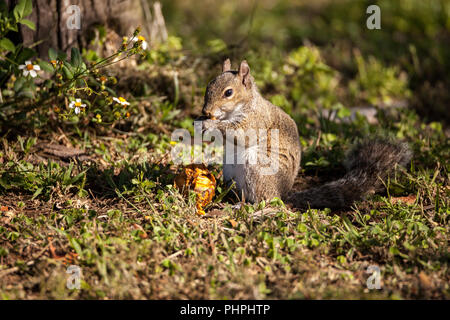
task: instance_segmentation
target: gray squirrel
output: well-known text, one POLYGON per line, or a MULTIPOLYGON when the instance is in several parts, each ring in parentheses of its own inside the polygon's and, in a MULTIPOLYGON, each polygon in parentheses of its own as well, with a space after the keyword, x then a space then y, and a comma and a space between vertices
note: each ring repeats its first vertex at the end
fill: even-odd
POLYGON ((254 147, 246 142, 241 155, 243 163, 226 163, 224 154, 223 176, 226 182, 234 181, 236 189, 243 200, 253 203, 278 197, 297 208, 341 208, 350 206, 356 201, 363 199, 365 195, 377 191, 383 186, 382 182, 393 170, 397 164, 404 165, 411 159, 411 153, 408 144, 385 138, 370 138, 356 145, 348 154, 344 162, 347 172, 342 178, 310 189, 295 193, 291 190, 300 167, 301 151, 297 126, 293 119, 281 109, 262 97, 250 73, 249 65, 245 60, 240 63, 239 70, 231 70, 231 63, 228 58, 223 64, 222 72, 207 85, 202 113, 207 119, 202 122, 203 130, 218 129, 228 140, 231 132, 245 132, 264 129, 266 133, 276 128, 278 135, 277 149, 268 140, 261 146, 254 147), (253 163, 249 160, 253 153, 263 153, 276 157, 278 164, 277 171, 272 174, 264 173, 261 163, 253 163))

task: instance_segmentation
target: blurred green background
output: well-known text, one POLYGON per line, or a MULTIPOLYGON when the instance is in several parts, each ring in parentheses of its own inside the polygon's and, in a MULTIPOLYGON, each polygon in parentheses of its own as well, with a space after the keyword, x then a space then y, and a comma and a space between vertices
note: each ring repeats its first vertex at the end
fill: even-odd
MULTIPOLYGON (((406 103, 416 109, 425 120, 449 121, 450 82, 450 0, 405 0, 397 1, 385 0, 377 1, 343 0, 336 1, 324 0, 311 1, 295 0, 252 0, 230 1, 208 0, 203 1, 183 0, 162 1, 163 10, 170 33, 181 37, 184 49, 212 59, 213 63, 219 64, 224 57, 231 57, 235 68, 241 59, 246 58, 263 86, 262 91, 270 95, 271 88, 276 88, 279 94, 274 99, 279 104, 286 104, 286 108, 295 108, 299 97, 303 94, 326 96, 318 104, 332 105, 338 102, 350 107, 357 105, 392 105, 406 103), (367 6, 377 4, 381 10, 381 30, 369 30, 366 26, 367 6), (305 84, 309 79, 295 70, 285 72, 287 67, 301 64, 307 60, 316 66, 318 61, 323 62, 323 68, 311 71, 310 84, 305 84), (297 49, 304 45, 314 48, 313 52, 297 49), (280 91, 283 87, 280 82, 286 85, 286 92, 280 91), (291 61, 285 61, 288 53, 291 61), (284 79, 291 74, 291 80, 284 79)), ((318 99, 310 99, 316 103, 318 99)))

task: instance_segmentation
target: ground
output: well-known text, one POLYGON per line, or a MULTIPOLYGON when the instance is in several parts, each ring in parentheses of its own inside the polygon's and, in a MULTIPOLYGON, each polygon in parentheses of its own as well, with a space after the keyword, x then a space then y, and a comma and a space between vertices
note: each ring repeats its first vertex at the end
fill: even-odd
POLYGON ((377 34, 354 34, 357 21, 341 18, 354 16, 356 6, 348 7, 349 0, 334 6, 328 1, 315 5, 304 4, 297 6, 286 0, 268 10, 264 0, 256 10, 249 4, 217 4, 215 13, 237 9, 232 23, 238 23, 240 15, 249 17, 254 10, 253 29, 248 29, 249 21, 244 19, 236 30, 244 35, 244 41, 231 42, 226 18, 212 25, 197 23, 213 13, 204 8, 190 24, 180 18, 192 16, 192 9, 181 0, 165 5, 171 44, 150 50, 153 56, 108 69, 108 75, 119 79, 114 90, 131 102, 129 117, 113 123, 92 123, 95 113, 89 110, 80 116, 61 117, 53 105, 43 105, 8 123, 2 114, 0 160, 0 297, 4 299, 391 299, 449 299, 449 183, 450 133, 442 110, 446 110, 448 74, 444 75, 448 62, 448 30, 430 22, 435 8, 403 7, 380 2, 385 15, 383 31, 377 34), (234 69, 245 56, 263 95, 288 112, 297 122, 303 151, 301 168, 294 188, 301 189, 343 176, 345 152, 357 141, 373 135, 387 136, 407 142, 413 152, 412 161, 385 180, 385 190, 356 203, 346 210, 295 210, 279 199, 237 207, 238 200, 220 179, 221 165, 209 167, 218 180, 216 195, 203 216, 196 214, 196 193, 182 194, 174 186, 174 178, 183 168, 170 160, 171 134, 177 127, 192 130, 192 121, 200 115, 204 90, 209 80, 219 72, 221 60, 230 55, 234 69), (81 271, 81 289, 67 289, 69 265, 79 266, 81 271), (370 120, 361 115, 350 116, 353 109, 370 105, 378 114, 370 120), (380 289, 369 289, 367 284, 375 274, 368 267, 380 269, 380 289), (285 24, 284 32, 266 32, 265 25, 277 30, 285 24), (378 43, 385 43, 383 52, 375 51, 378 43), (415 29, 419 23, 427 25, 428 29, 415 29), (403 25, 394 18, 396 14, 404 20, 403 25), (413 21, 417 9, 422 13, 413 21), (190 28, 179 27, 185 22, 190 28))

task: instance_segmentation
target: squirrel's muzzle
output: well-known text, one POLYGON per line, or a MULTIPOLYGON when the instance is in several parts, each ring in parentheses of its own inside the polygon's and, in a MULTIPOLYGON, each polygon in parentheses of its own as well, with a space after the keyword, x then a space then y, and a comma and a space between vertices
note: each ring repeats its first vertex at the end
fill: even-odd
POLYGON ((210 109, 206 107, 208 106, 205 104, 202 110, 202 114, 209 119, 215 120, 216 119, 213 115, 210 109))

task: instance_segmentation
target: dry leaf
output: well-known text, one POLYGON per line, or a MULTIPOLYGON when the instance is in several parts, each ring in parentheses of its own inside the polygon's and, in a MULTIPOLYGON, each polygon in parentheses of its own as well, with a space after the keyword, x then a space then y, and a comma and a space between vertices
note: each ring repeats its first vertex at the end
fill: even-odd
POLYGON ((431 280, 428 275, 426 275, 423 271, 419 273, 419 278, 420 284, 422 287, 423 288, 430 288, 432 285, 431 280))
POLYGON ((236 228, 238 224, 235 220, 231 219, 228 220, 233 228, 236 228))
POLYGON ((212 218, 214 217, 218 217, 222 216, 226 214, 227 213, 223 211, 218 209, 213 209, 209 211, 208 212, 205 216, 206 217, 212 218))
POLYGON ((73 252, 68 252, 64 257, 63 264, 68 265, 73 264, 77 258, 78 256, 78 254, 73 252))
POLYGON ((148 236, 144 229, 142 228, 143 227, 137 224, 133 224, 134 229, 140 230, 141 232, 140 231, 139 235, 141 239, 146 239, 148 236))
POLYGON ((52 258, 56 260, 63 260, 63 264, 67 265, 72 264, 73 264, 78 256, 78 254, 74 252, 70 252, 64 255, 59 255, 57 254, 52 242, 52 240, 49 236, 48 241, 49 239, 49 247, 50 253, 52 258))

